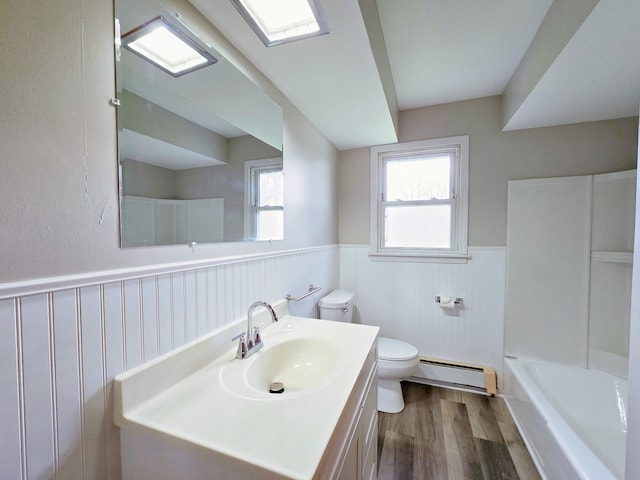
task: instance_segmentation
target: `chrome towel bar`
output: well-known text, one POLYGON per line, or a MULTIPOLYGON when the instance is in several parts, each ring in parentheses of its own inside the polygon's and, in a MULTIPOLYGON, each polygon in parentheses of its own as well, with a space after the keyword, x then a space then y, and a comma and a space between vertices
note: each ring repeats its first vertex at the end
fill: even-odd
POLYGON ((285 298, 286 300, 296 302, 301 300, 323 289, 321 288, 323 287, 317 287, 313 285, 309 285, 306 290, 301 293, 297 295, 286 294, 285 298))

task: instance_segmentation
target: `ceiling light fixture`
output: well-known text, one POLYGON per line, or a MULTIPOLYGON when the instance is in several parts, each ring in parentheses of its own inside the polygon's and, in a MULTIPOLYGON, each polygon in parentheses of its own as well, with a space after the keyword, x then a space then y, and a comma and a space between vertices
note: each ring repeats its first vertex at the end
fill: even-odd
POLYGON ((214 57, 185 32, 168 22, 164 17, 160 16, 134 29, 122 36, 122 46, 137 55, 143 58, 174 77, 181 76, 217 62, 216 58, 214 57))
POLYGON ((267 47, 301 39, 329 33, 328 24, 318 0, 280 0, 268 2, 261 0, 231 0, 236 7, 258 36, 267 47))

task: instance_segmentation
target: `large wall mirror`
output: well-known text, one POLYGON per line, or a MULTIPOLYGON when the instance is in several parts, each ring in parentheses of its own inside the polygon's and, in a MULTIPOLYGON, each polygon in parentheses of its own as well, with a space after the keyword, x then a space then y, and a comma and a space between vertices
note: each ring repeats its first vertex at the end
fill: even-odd
MULTIPOLYGON (((160 0, 116 0, 115 5, 116 27, 116 80, 119 104, 117 112, 120 183, 120 227, 122 247, 282 239, 284 214, 282 160, 282 109, 209 44, 207 32, 197 31, 188 21, 199 14, 184 0, 184 11, 169 11, 160 0), (150 37, 166 35, 162 27, 186 40, 192 48, 162 46, 160 52, 174 54, 169 66, 161 67, 162 60, 153 56, 150 37), (173 68, 193 61, 184 73, 177 73, 173 68), (201 67, 199 55, 211 63, 201 67)), ((181 0, 172 1, 172 7, 182 5, 181 0)), ((202 30, 202 20, 198 18, 197 23, 202 30)))

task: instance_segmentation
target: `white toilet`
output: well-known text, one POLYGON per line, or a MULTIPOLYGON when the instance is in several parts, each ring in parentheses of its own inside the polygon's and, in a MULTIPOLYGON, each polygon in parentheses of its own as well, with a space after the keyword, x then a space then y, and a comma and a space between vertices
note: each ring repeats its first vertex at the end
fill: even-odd
MULTIPOLYGON (((398 413, 404 409, 404 402, 401 389, 400 381, 410 377, 416 369, 419 363, 418 349, 414 346, 399 340, 379 336, 378 343, 378 410, 387 413, 398 413)), ((320 319, 347 322, 352 322, 354 293, 342 290, 335 290, 319 301, 320 319)))

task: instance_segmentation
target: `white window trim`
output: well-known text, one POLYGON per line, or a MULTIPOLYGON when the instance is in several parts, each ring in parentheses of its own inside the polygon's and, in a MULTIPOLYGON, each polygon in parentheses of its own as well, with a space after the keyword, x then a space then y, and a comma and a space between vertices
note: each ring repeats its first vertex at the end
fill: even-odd
POLYGON ((371 148, 371 161, 370 165, 371 179, 370 232, 370 251, 369 255, 372 260, 415 262, 465 263, 470 257, 468 253, 468 184, 469 162, 469 135, 377 146, 371 148), (455 244, 458 248, 446 249, 410 249, 388 248, 382 247, 382 233, 380 229, 380 196, 383 185, 383 178, 381 164, 381 155, 394 152, 408 151, 415 149, 453 147, 459 147, 458 172, 456 180, 455 244))
POLYGON ((263 168, 276 167, 278 166, 283 168, 283 161, 282 157, 275 157, 264 159, 252 160, 244 162, 244 180, 245 184, 244 193, 244 204, 245 208, 244 223, 244 235, 245 239, 250 238, 255 238, 257 234, 256 229, 253 200, 253 185, 252 170, 257 167, 263 168))

